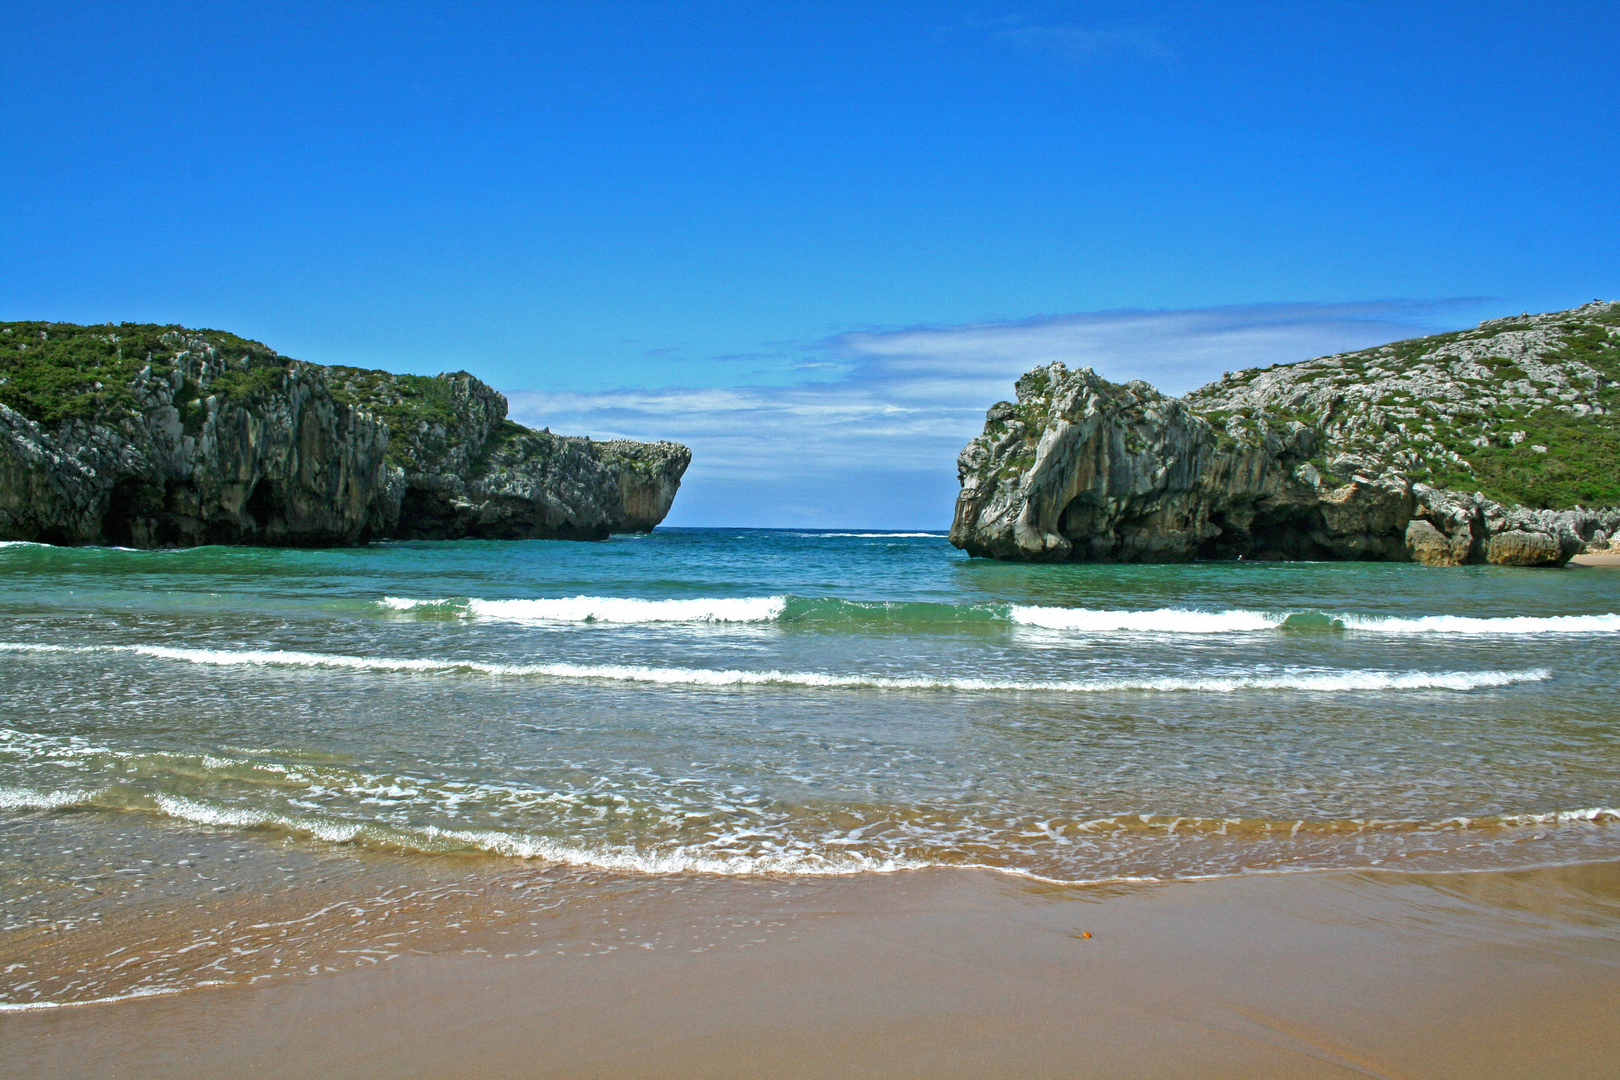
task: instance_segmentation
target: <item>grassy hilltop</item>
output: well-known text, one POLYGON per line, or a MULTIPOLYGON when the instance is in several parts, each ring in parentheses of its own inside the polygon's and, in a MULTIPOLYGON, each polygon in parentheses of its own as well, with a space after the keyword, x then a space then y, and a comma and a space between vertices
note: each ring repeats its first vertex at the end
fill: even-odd
MULTIPOLYGON (((245 405, 279 387, 289 366, 298 362, 258 342, 224 331, 155 324, 123 323, 88 326, 66 323, 21 321, 0 323, 0 402, 49 429, 71 422, 114 424, 139 413, 131 385, 144 367, 163 380, 178 368, 183 382, 173 401, 189 431, 200 426, 206 414, 203 402, 208 395, 245 405), (225 370, 200 387, 191 368, 177 363, 204 343, 215 350, 225 370)), ((334 399, 367 412, 388 425, 392 437, 390 455, 402 464, 420 424, 453 426, 457 419, 451 384, 443 377, 407 375, 341 366, 308 365, 322 369, 334 399)))
POLYGON ((1620 304, 1595 302, 1569 311, 1489 320, 1470 330, 1423 337, 1297 363, 1235 373, 1187 395, 1186 402, 1232 439, 1255 442, 1297 421, 1321 433, 1324 451, 1317 465, 1325 473, 1343 473, 1347 467, 1377 472, 1389 469, 1438 488, 1483 493, 1498 502, 1548 509, 1620 504, 1620 304))
POLYGON ((645 532, 664 519, 691 455, 689 449, 670 442, 603 441, 531 430, 506 419, 507 400, 466 371, 423 376, 301 362, 235 334, 170 325, 13 322, 0 327, 0 466, 0 538, 71 544, 115 543, 139 547, 227 543, 309 545, 365 543, 369 539, 601 539, 615 532, 645 532))

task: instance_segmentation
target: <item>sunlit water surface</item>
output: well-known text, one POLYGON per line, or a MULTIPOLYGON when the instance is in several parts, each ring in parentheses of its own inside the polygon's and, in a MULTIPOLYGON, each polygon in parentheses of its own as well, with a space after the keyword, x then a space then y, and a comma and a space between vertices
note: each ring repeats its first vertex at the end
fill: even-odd
POLYGON ((159 990, 323 965, 335 951, 380 958, 450 919, 499 920, 489 880, 533 906, 559 889, 634 889, 657 877, 846 875, 947 864, 1072 883, 1353 867, 1478 869, 1620 858, 1620 572, 1347 564, 1025 566, 965 559, 937 535, 678 529, 602 543, 472 542, 308 551, 209 548, 171 553, 0 545, 0 1003, 25 1004, 159 990), (129 938, 130 919, 167 919, 136 962, 87 953, 129 938), (91 946, 62 952, 69 931, 91 946), (198 911, 183 933, 174 911, 198 911))

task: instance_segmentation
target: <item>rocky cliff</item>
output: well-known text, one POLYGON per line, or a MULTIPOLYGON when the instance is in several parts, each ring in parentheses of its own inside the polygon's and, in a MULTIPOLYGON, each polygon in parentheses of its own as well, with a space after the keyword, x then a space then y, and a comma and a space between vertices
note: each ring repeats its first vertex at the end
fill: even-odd
POLYGON ((1586 508, 1620 501, 1620 304, 1596 302, 1571 311, 1488 321, 1476 329, 1231 375, 1177 400, 1140 381, 1120 385, 1058 363, 1029 372, 1016 383, 1017 400, 992 406, 983 433, 964 448, 958 463, 962 486, 950 540, 973 555, 1026 560, 1176 561, 1211 558, 1414 560, 1430 564, 1561 565, 1588 544, 1603 545, 1620 530, 1620 510, 1586 508))
POLYGON ((303 363, 231 334, 140 324, 97 326, 30 322, 0 324, 0 539, 152 547, 205 544, 346 545, 382 538, 604 539, 609 533, 648 531, 666 516, 690 458, 689 449, 674 443, 603 442, 533 431, 507 420, 505 398, 466 372, 429 377, 303 363))

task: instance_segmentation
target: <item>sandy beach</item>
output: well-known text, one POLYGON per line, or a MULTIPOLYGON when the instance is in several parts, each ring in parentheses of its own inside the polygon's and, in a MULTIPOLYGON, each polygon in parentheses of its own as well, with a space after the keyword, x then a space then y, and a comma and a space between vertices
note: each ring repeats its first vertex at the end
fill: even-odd
POLYGON ((1049 886, 981 871, 944 870, 815 881, 665 879, 632 904, 580 902, 540 928, 340 975, 0 1016, 0 1076, 15 1077, 1084 1077, 1617 1077, 1620 1064, 1620 863, 1558 869, 1433 875, 1375 872, 1275 875, 1153 885, 1049 886), (582 929, 601 947, 592 952, 520 955, 582 929))
POLYGON ((1593 552, 1585 553, 1575 556, 1571 560, 1571 565, 1587 567, 1620 567, 1620 552, 1593 552))

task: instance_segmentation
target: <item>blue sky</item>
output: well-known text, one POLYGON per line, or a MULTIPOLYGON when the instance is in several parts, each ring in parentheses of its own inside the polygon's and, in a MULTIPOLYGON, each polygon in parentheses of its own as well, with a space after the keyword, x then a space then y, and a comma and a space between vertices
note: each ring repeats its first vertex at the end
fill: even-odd
POLYGON ((1023 369, 1055 359, 1182 392, 1230 368, 1298 359, 1523 310, 1553 310, 1620 293, 1620 4, 888 3, 295 4, 0 4, 8 61, 0 67, 0 318, 177 322, 232 330, 304 359, 428 373, 466 368, 508 394, 518 420, 584 435, 681 438, 696 455, 669 524, 942 527, 950 520, 956 452, 1023 369))

